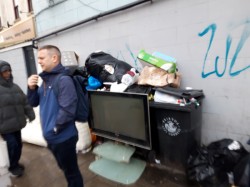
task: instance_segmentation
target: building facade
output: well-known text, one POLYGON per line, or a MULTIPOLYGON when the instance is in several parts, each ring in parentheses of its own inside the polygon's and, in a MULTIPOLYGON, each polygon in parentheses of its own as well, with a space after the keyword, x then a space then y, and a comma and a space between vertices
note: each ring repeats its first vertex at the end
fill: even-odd
POLYGON ((33 6, 31 0, 10 0, 8 1, 0 1, 0 59, 7 61, 11 64, 13 71, 15 82, 20 85, 22 89, 26 92, 27 82, 27 77, 32 74, 37 72, 36 69, 35 59, 32 45, 32 41, 36 36, 35 26, 33 12, 33 6))

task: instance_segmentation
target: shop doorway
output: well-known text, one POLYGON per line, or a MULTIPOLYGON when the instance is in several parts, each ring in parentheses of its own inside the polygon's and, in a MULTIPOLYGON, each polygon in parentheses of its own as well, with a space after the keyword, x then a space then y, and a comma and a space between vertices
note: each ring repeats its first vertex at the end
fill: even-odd
POLYGON ((27 75, 28 77, 33 74, 37 74, 36 64, 33 48, 32 46, 25 46, 27 47, 23 47, 24 54, 26 67, 27 75))

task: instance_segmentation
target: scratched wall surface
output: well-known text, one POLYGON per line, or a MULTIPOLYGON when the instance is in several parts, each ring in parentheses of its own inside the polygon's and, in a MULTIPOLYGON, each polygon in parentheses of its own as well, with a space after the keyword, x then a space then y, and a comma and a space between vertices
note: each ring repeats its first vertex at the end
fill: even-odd
POLYGON ((141 70, 141 65, 136 57, 141 48, 150 53, 157 51, 167 54, 176 58, 179 71, 182 75, 182 80, 181 87, 189 86, 198 89, 203 89, 206 97, 203 101, 203 109, 202 142, 206 144, 222 138, 231 138, 240 141, 249 151, 249 147, 246 143, 250 135, 250 114, 249 110, 250 102, 250 90, 248 87, 250 80, 250 43, 249 39, 250 29, 250 1, 246 0, 157 0, 150 3, 112 15, 76 28, 39 42, 41 44, 51 43, 57 45, 64 51, 75 51, 80 57, 80 64, 84 64, 85 60, 90 53, 97 50, 103 50, 122 60, 126 61, 141 70))
POLYGON ((95 16, 105 11, 108 11, 115 8, 137 1, 138 0, 124 0, 120 1, 114 0, 49 0, 45 1, 37 0, 33 0, 33 4, 34 10, 36 17, 35 17, 37 25, 36 29, 38 34, 44 34, 49 31, 53 31, 55 28, 59 28, 81 21, 90 17, 95 16))

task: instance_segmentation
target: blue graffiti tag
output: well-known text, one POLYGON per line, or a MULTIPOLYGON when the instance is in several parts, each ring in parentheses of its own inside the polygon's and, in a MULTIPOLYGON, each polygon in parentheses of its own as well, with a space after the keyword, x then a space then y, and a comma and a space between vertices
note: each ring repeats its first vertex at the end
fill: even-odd
POLYGON ((137 59, 138 61, 137 57, 135 57, 133 53, 128 44, 126 44, 126 47, 129 53, 132 58, 134 63, 134 67, 138 70, 140 70, 140 67, 138 66, 137 59))
MULTIPOLYGON (((205 56, 203 64, 202 73, 201 75, 203 79, 213 74, 215 74, 219 77, 222 77, 225 73, 227 66, 228 61, 228 57, 232 43, 232 38, 229 34, 226 41, 226 51, 225 58, 224 67, 221 73, 220 73, 218 68, 219 58, 221 57, 217 56, 215 58, 214 71, 212 71, 205 73, 205 69, 207 60, 207 57, 209 53, 211 46, 213 42, 215 33, 217 28, 216 24, 211 24, 201 32, 198 34, 201 38, 202 37, 205 35, 211 30, 211 34, 209 43, 205 56)), ((249 68, 250 68, 250 65, 247 66, 239 70, 234 70, 235 63, 237 59, 239 53, 243 47, 245 43, 249 37, 250 33, 250 22, 248 21, 247 21, 243 24, 245 24, 245 27, 241 36, 240 40, 238 44, 235 52, 231 61, 229 69, 229 75, 233 77, 234 76, 238 75, 245 70, 249 68)))
MULTIPOLYGON (((135 55, 134 54, 130 48, 131 47, 127 44, 125 44, 127 50, 129 54, 132 59, 130 62, 131 62, 130 66, 131 64, 136 70, 141 71, 142 69, 142 68, 138 62, 137 56, 135 55)), ((117 57, 116 58, 121 60, 125 62, 129 62, 124 58, 122 51, 118 50, 120 51, 113 51, 113 55, 115 53, 117 54, 113 56, 117 57)), ((111 53, 111 50, 108 50, 107 53, 111 53)))

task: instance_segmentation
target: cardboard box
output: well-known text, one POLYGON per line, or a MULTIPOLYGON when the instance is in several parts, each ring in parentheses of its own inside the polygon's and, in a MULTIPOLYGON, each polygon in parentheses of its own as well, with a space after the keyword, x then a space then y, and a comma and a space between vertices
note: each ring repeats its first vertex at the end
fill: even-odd
POLYGON ((62 55, 61 62, 63 66, 78 66, 79 64, 79 56, 73 51, 64 51, 60 54, 62 55))
POLYGON ((145 62, 160 68, 170 73, 175 73, 176 71, 176 63, 167 61, 152 55, 147 53, 143 50, 141 50, 138 55, 137 58, 145 62))

